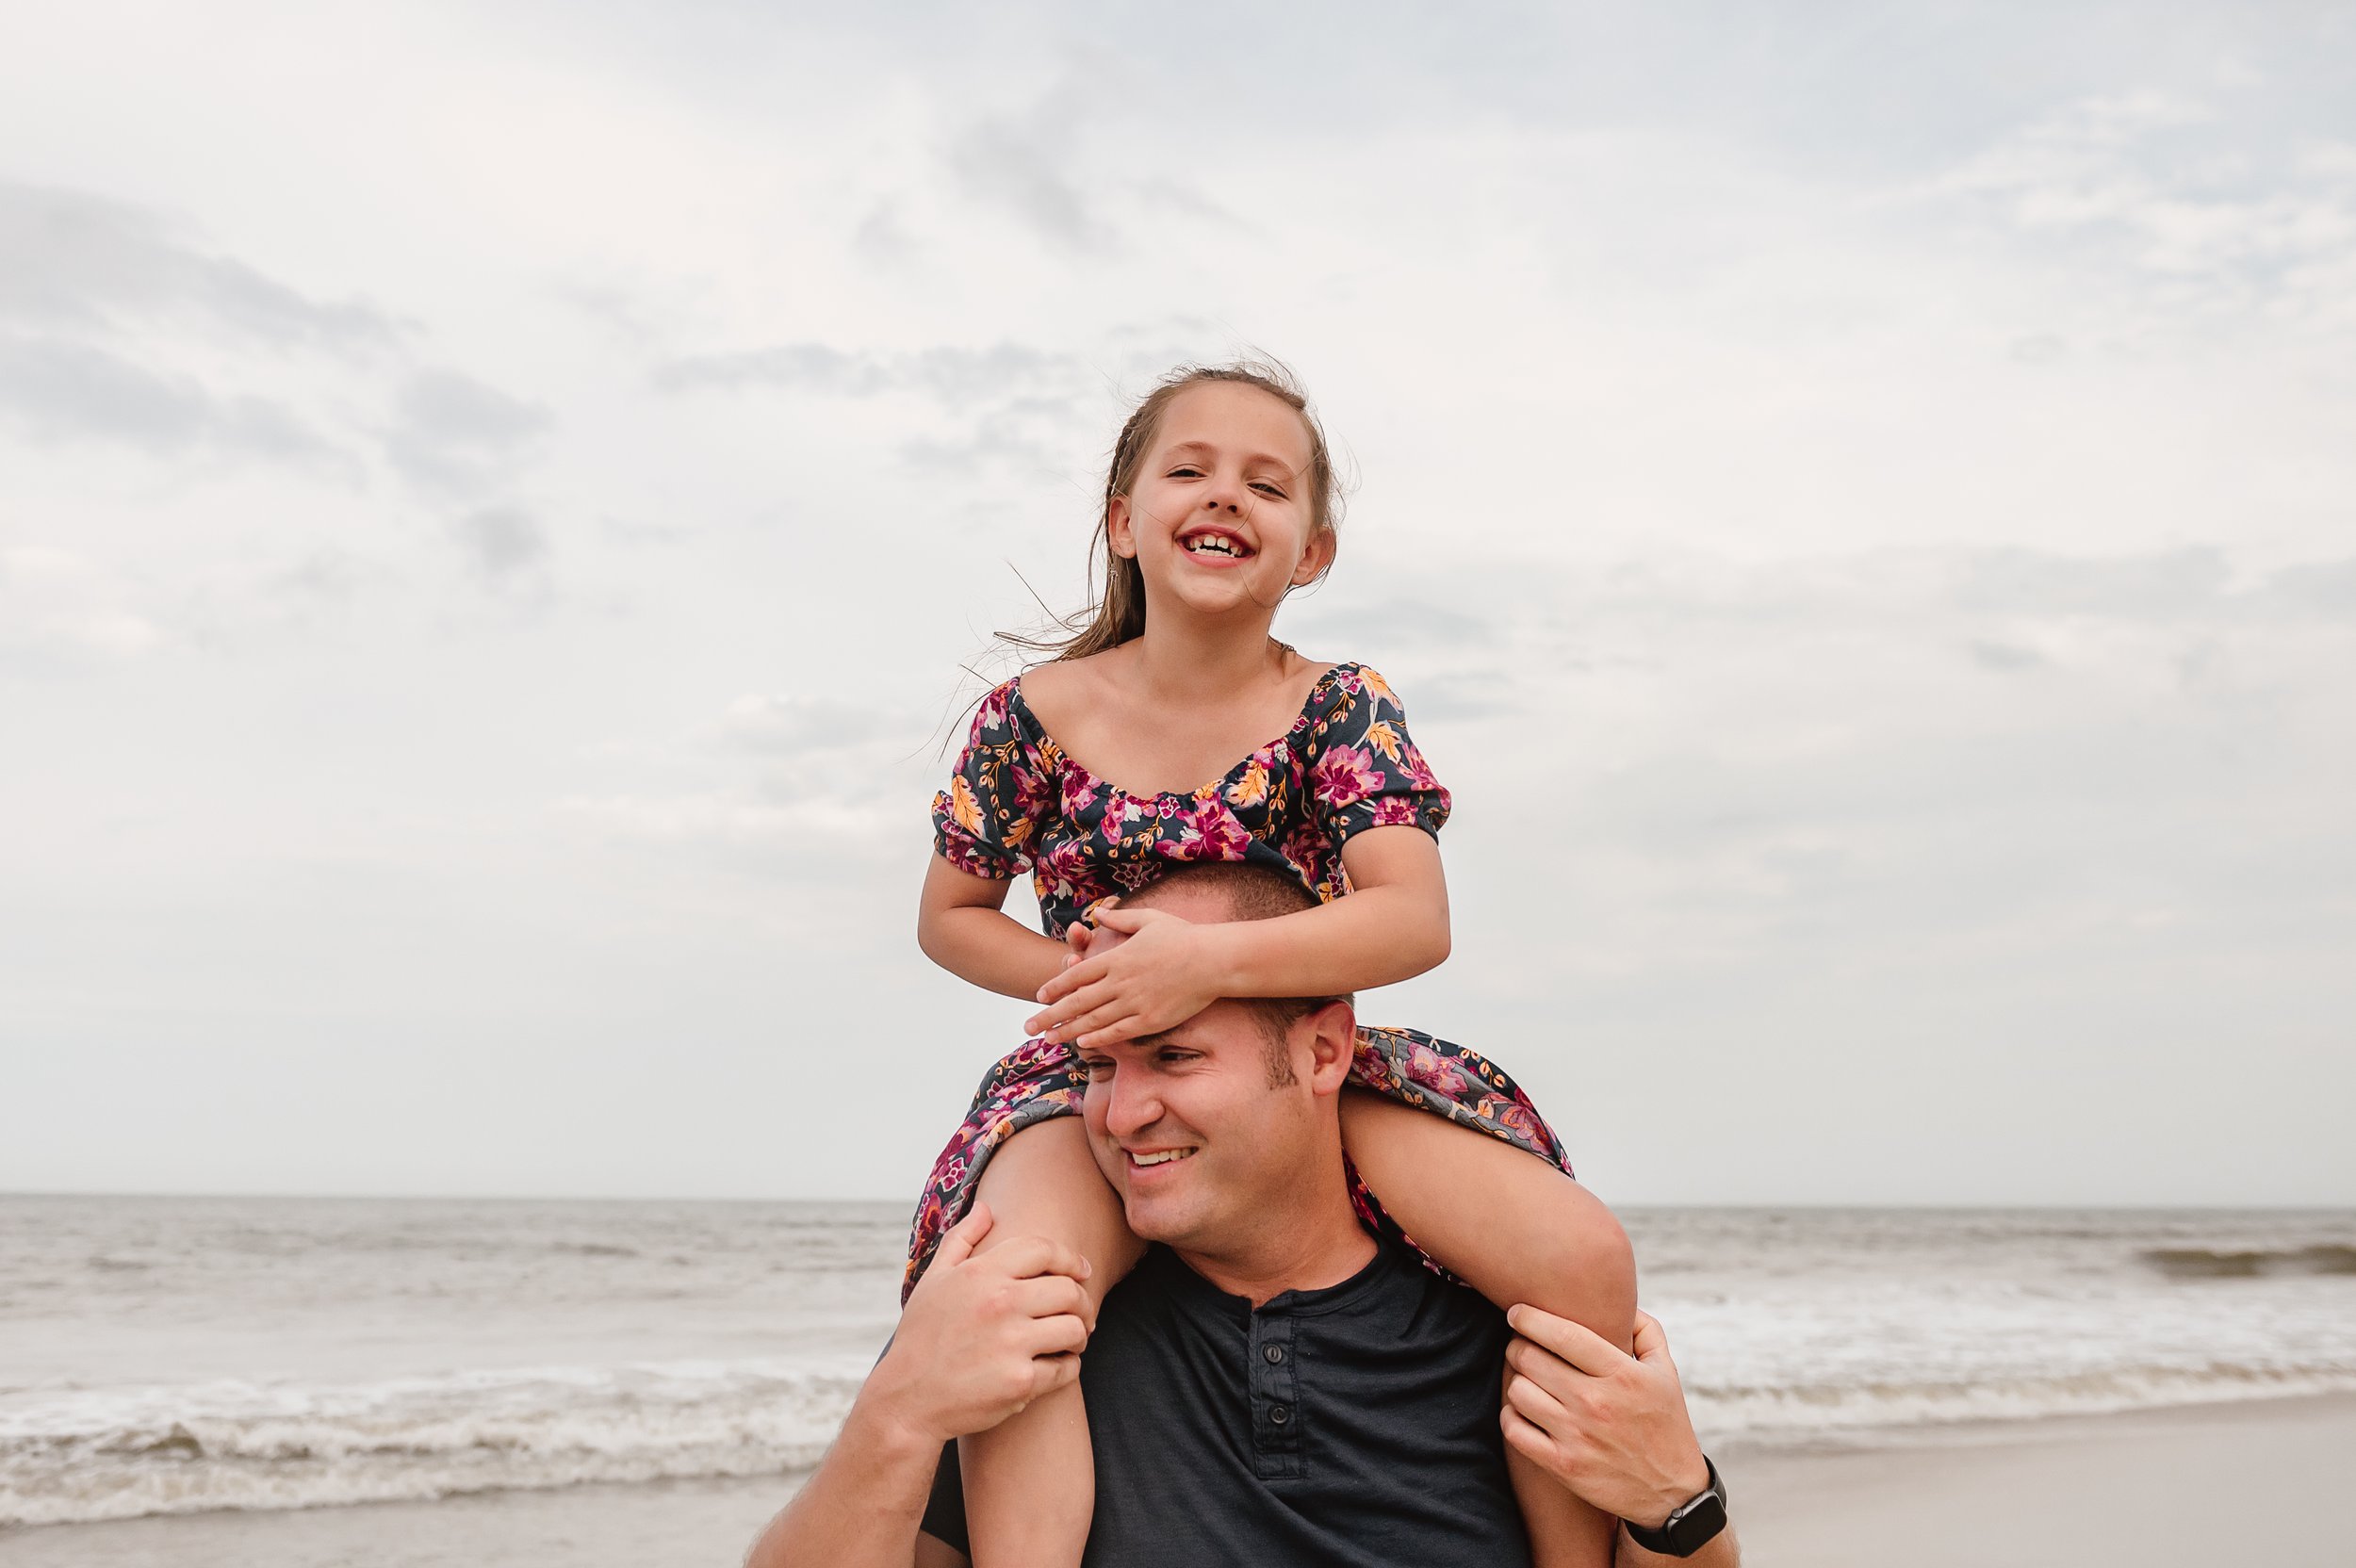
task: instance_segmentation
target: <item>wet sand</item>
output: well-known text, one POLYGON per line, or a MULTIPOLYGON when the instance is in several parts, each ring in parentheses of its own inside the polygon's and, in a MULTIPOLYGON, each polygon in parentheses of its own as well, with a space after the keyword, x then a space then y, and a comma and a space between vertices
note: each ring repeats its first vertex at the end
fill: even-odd
POLYGON ((2341 1568, 2356 1560, 2356 1546, 2332 1500, 2344 1494, 2348 1456, 2356 1454, 2356 1397, 2331 1396, 1957 1429, 1931 1443, 1851 1452, 1733 1454, 1726 1467, 1748 1568, 2214 1568, 2220 1564, 2263 1563, 2269 1568, 2341 1568))
MULTIPOLYGON (((1899 1446, 1804 1452, 1727 1450, 1722 1458, 1749 1568, 2214 1568, 2218 1563, 2263 1562, 2269 1568, 2340 1568, 2352 1560, 2348 1528, 2330 1505, 2344 1488, 2346 1457, 2356 1452, 2356 1397, 2329 1397, 1962 1429, 1909 1437, 1899 1446)), ((182 1568, 414 1568, 460 1562, 499 1563, 504 1568, 647 1568, 675 1563, 733 1568, 761 1524, 790 1496, 798 1478, 591 1487, 284 1512, 215 1513, 0 1532, 0 1562, 10 1568, 123 1568, 164 1562, 182 1568)))

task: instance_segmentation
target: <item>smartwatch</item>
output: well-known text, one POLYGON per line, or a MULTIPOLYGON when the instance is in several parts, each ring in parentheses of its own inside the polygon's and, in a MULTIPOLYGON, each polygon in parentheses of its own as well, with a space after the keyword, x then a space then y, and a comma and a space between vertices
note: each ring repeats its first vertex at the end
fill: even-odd
POLYGON ((1728 1522, 1726 1489, 1714 1465, 1705 1455, 1709 1484, 1704 1491, 1674 1511, 1663 1524, 1656 1527, 1644 1527, 1628 1521, 1622 1521, 1630 1538, 1646 1551, 1674 1558, 1689 1558, 1723 1531, 1728 1522))

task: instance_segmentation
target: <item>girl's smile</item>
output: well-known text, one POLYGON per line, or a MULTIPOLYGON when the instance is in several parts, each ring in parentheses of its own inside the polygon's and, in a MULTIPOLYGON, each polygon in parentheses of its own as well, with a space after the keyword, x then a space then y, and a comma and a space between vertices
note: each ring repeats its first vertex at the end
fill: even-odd
POLYGON ((1205 564, 1249 560, 1257 553, 1240 531, 1222 523, 1206 520, 1181 531, 1177 536, 1178 547, 1205 564))

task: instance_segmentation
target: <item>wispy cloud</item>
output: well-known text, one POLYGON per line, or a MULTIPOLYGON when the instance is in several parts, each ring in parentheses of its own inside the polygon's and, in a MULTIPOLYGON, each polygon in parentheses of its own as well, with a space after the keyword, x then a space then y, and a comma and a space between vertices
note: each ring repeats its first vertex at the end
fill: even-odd
POLYGON ((1009 342, 978 349, 943 346, 911 351, 849 351, 808 340, 744 351, 679 358, 657 368, 655 384, 672 390, 771 388, 862 399, 895 392, 913 392, 954 402, 1004 395, 1008 389, 1068 381, 1079 368, 1071 358, 1009 342))
POLYGON ((1109 248, 1114 232, 1084 196, 1072 168, 1077 102, 1068 93, 1042 102, 1022 118, 990 116, 964 128, 944 150, 944 163, 965 192, 1004 208, 1051 242, 1092 252, 1109 248))
POLYGON ((163 215, 89 192, 0 181, 0 413, 38 442, 104 441, 165 458, 212 452, 299 468, 358 484, 371 446, 407 484, 436 498, 484 498, 505 492, 532 442, 550 425, 548 412, 453 369, 415 367, 409 346, 418 334, 370 303, 317 298, 245 262, 204 249, 163 215), (337 395, 322 397, 318 382, 289 358, 323 351, 336 363, 337 395), (390 401, 390 419, 373 424, 357 409, 390 401))
POLYGON ((385 435, 385 451, 395 469, 415 485, 429 492, 466 495, 496 488, 510 479, 518 456, 552 424, 548 411, 466 375, 450 370, 427 370, 409 376, 396 401, 392 427, 385 435))
POLYGON ((191 377, 153 371, 101 347, 56 338, 0 336, 0 409, 39 441, 84 439, 119 442, 159 453, 208 448, 352 476, 356 469, 349 456, 280 402, 254 395, 218 393, 191 377))
POLYGON ((176 318, 270 349, 379 350, 396 344, 403 335, 398 323, 381 310, 360 302, 319 300, 243 262, 201 249, 157 213, 83 191, 0 180, 0 320, 24 326, 81 332, 125 327, 158 318, 176 318))
POLYGON ((888 868, 906 860, 905 814, 877 802, 772 798, 743 790, 717 789, 691 793, 578 795, 562 798, 553 808, 558 820, 615 845, 709 867, 727 874, 852 890, 859 898, 872 895, 888 868))
POLYGON ((2257 314, 2334 331, 2356 328, 2356 152, 2348 141, 2314 137, 2272 142, 2252 139, 2240 121, 2199 98, 2144 92, 2087 98, 2017 130, 1935 182, 1934 189, 1990 203, 2018 228, 2081 247, 2137 284, 2153 304, 2198 313, 2257 314))
POLYGON ((2264 591, 2269 605, 2286 611, 2356 622, 2356 556, 2335 560, 2302 563, 2278 569, 2267 578, 2264 591))
POLYGON ((491 582, 505 584, 547 565, 550 547, 545 531, 533 515, 518 507, 502 505, 483 508, 465 514, 452 526, 457 538, 482 576, 491 582))

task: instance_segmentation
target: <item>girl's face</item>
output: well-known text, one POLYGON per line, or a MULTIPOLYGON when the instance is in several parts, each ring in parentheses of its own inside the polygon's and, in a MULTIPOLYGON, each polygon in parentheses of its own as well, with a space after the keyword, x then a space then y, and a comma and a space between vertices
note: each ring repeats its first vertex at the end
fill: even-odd
POLYGON ((1112 498, 1107 514, 1109 542, 1114 552, 1138 561, 1150 603, 1170 602, 1207 615, 1245 609, 1272 612, 1288 588, 1312 581, 1333 557, 1333 534, 1314 527, 1309 488, 1310 439, 1299 413, 1278 399, 1246 384, 1205 382, 1189 386, 1170 400, 1128 496, 1112 498))

